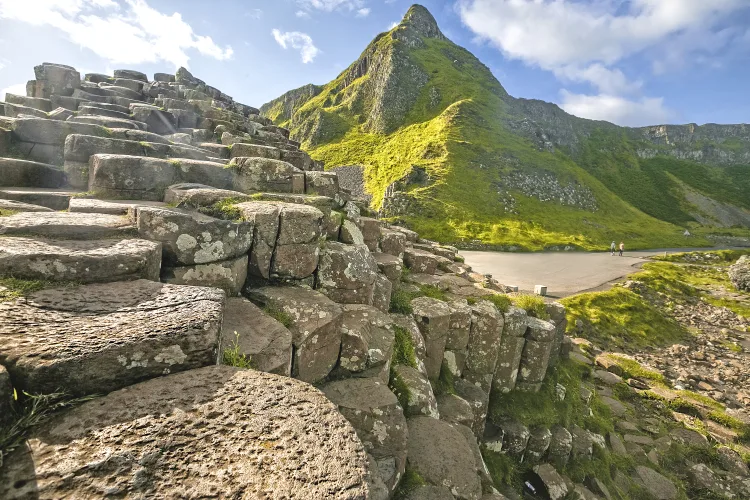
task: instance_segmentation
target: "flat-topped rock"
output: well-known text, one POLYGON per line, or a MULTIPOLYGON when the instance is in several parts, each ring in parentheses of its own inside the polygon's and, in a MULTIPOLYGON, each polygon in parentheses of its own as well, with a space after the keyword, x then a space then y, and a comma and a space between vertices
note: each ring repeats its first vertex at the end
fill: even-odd
POLYGON ((36 239, 21 237, 0 238, 0 275, 30 280, 73 281, 83 283, 105 282, 135 279, 146 279, 158 282, 161 262, 161 245, 155 242, 137 239, 85 240, 58 240, 36 239))
POLYGON ((15 201, 10 200, 0 199, 0 213, 6 214, 16 212, 53 212, 53 210, 43 206, 15 201))
POLYGON ((331 372, 338 360, 341 343, 341 333, 340 329, 342 310, 340 306, 318 292, 303 288, 287 286, 288 287, 266 287, 246 290, 247 296, 265 310, 277 316, 283 316, 288 322, 287 327, 292 332, 294 348, 293 376, 302 380, 313 383, 322 380, 331 372))
POLYGON ((238 202, 251 200, 251 196, 237 191, 215 188, 204 184, 192 183, 180 183, 168 187, 165 192, 164 197, 164 202, 177 207, 192 208, 208 207, 224 200, 230 200, 238 202))
POLYGON ((37 162, 17 159, 13 158, 0 158, 0 186, 5 187, 26 187, 49 188, 58 188, 64 183, 65 175, 62 169, 55 166, 37 162))
POLYGON ((137 200, 103 200, 92 198, 75 197, 70 199, 69 208, 69 212, 86 213, 94 213, 116 215, 126 215, 130 209, 139 206, 162 207, 166 207, 165 203, 161 202, 137 200))
POLYGON ((439 260, 435 255, 429 252, 412 248, 407 248, 404 252, 404 261, 407 267, 415 272, 427 274, 434 274, 438 267, 439 260))
POLYGON ((68 208, 70 199, 79 194, 79 192, 66 189, 25 188, 21 187, 13 187, 11 188, 4 188, 0 189, 0 199, 14 201, 46 207, 52 210, 64 210, 68 208))
POLYGON ((377 264, 379 271, 385 275, 390 280, 396 284, 401 278, 403 270, 403 260, 396 256, 385 253, 375 253, 373 256, 377 264))
POLYGON ((240 257, 200 264, 179 266, 163 266, 161 272, 161 282, 179 285, 189 285, 215 287, 224 290, 229 297, 239 296, 247 280, 248 258, 247 254, 240 257))
POLYGON ((296 380, 271 374, 222 366, 213 366, 148 381, 95 400, 62 414, 37 431, 23 448, 11 456, 0 474, 0 497, 7 499, 99 498, 113 495, 130 498, 158 495, 162 497, 228 497, 308 499, 328 498, 359 500, 369 498, 367 484, 370 473, 365 452, 351 425, 317 389, 296 380))
POLYGON ((451 311, 446 303, 436 299, 425 297, 418 297, 411 301, 413 316, 425 340, 426 352, 425 364, 428 377, 433 381, 437 380, 439 376, 448 335, 451 311))
POLYGON ((180 264, 184 265, 203 264, 237 258, 247 253, 252 243, 253 233, 253 225, 247 222, 237 222, 218 219, 197 213, 179 209, 137 206, 131 210, 138 232, 144 238, 162 242, 165 262, 170 265, 180 264))
POLYGON ((342 333, 341 350, 339 361, 339 369, 346 375, 351 375, 369 377, 381 377, 384 382, 388 382, 390 362, 393 353, 394 333, 391 326, 392 322, 388 315, 371 306, 363 305, 344 305, 340 328, 342 333))
POLYGON ((304 172, 287 162, 267 158, 249 157, 234 157, 226 167, 236 174, 235 189, 244 192, 268 192, 291 193, 304 193, 304 172))
POLYGON ((201 287, 174 286, 145 280, 87 285, 42 290, 17 300, 0 303, 0 363, 6 366, 18 389, 33 393, 49 393, 63 390, 72 395, 102 394, 146 379, 215 363, 224 299, 224 294, 220 290, 201 287))
POLYGON ((13 123, 12 128, 14 137, 19 141, 44 144, 63 145, 67 136, 71 134, 81 134, 102 137, 109 137, 109 131, 104 127, 99 125, 91 124, 40 118, 18 118, 13 123))
POLYGON ((405 402, 404 413, 407 417, 426 416, 433 418, 439 418, 438 405, 431 385, 427 377, 414 368, 403 365, 398 365, 393 368, 393 378, 396 382, 395 392, 402 402, 405 402))
POLYGON ((336 302, 352 304, 372 304, 372 298, 377 271, 377 264, 367 248, 362 245, 348 245, 336 242, 326 242, 322 247, 318 272, 318 288, 336 302))
POLYGON ((62 213, 58 212, 22 213, 0 218, 0 235, 36 236, 65 239, 97 239, 130 237, 134 236, 134 228, 130 221, 127 217, 101 214, 62 213))

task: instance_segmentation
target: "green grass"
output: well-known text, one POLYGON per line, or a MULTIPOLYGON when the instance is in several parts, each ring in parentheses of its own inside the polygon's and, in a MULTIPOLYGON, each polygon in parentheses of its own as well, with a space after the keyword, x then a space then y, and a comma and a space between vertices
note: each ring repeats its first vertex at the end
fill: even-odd
POLYGON ((14 215, 21 212, 17 211, 19 210, 4 209, 0 208, 0 217, 5 217, 14 215))
POLYGON ((270 305, 263 306, 263 311, 268 315, 275 319, 285 327, 288 328, 292 327, 294 324, 294 318, 288 313, 280 309, 270 305))
POLYGON ((409 388, 405 381, 402 379, 392 367, 390 372, 389 387, 396 397, 402 409, 408 408, 411 393, 409 388))
POLYGON ((508 311, 512 303, 512 301, 510 297, 506 295, 496 294, 492 294, 481 297, 481 300, 487 300, 495 305, 499 312, 504 313, 508 311))
POLYGON ((608 358, 614 361, 623 371, 623 378, 636 378, 651 381, 663 386, 667 384, 665 377, 658 371, 645 368, 639 363, 633 359, 627 358, 613 354, 609 354, 608 358))
POLYGON ((448 369, 446 363, 442 364, 438 379, 434 386, 434 391, 436 395, 443 394, 456 394, 455 385, 455 381, 453 373, 448 369))
POLYGON ((562 303, 566 306, 569 332, 573 333, 577 319, 589 326, 583 336, 603 348, 609 350, 616 348, 642 349, 652 347, 661 347, 673 344, 689 338, 689 332, 672 319, 665 316, 659 309, 637 294, 623 287, 615 287, 608 291, 585 293, 563 299, 562 303))
POLYGON ((12 278, 0 278, 0 302, 12 300, 23 297, 43 289, 54 287, 70 287, 80 285, 76 282, 57 282, 41 280, 27 280, 12 278))
POLYGON ((235 338, 231 346, 223 351, 222 360, 222 364, 239 368, 250 369, 254 369, 258 368, 254 364, 251 358, 250 358, 241 352, 239 344, 239 334, 235 331, 235 338))
POLYGON ((549 320, 549 314, 547 313, 545 301, 542 297, 529 294, 511 295, 511 300, 515 306, 525 310, 528 315, 544 320, 549 320))
POLYGON ((411 304, 412 300, 419 297, 427 297, 443 301, 447 301, 448 297, 447 292, 437 287, 430 285, 418 285, 419 291, 409 291, 398 285, 392 292, 389 310, 391 313, 402 314, 411 314, 413 311, 411 304))
POLYGON ((403 476, 401 479, 393 497, 394 500, 405 500, 411 492, 419 487, 427 484, 423 477, 416 471, 407 466, 403 476))
POLYGON ((665 256, 656 256, 652 257, 653 260, 676 263, 691 263, 706 264, 724 266, 729 266, 738 260, 741 256, 750 254, 750 250, 719 250, 717 251, 693 252, 685 252, 669 254, 665 256))
POLYGON ((227 198, 207 207, 202 207, 198 210, 200 213, 225 220, 238 221, 242 220, 242 212, 235 206, 247 200, 239 198, 227 198))
POLYGON ((498 488, 509 487, 517 491, 521 490, 523 483, 523 476, 529 469, 529 465, 521 464, 506 454, 492 451, 482 447, 481 452, 495 486, 498 488))
POLYGON ((407 329, 394 324, 394 347, 390 366, 404 365, 417 369, 416 354, 411 335, 407 329))

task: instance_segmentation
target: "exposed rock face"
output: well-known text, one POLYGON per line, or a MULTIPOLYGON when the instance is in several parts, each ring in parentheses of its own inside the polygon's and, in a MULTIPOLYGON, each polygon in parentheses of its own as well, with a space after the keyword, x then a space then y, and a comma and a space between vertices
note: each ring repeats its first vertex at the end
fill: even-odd
POLYGON ((733 283, 739 290, 750 291, 750 256, 744 255, 733 265, 731 266, 729 271, 730 277, 733 283))
POLYGON ((242 496, 261 497, 366 499, 368 470, 365 452, 353 429, 318 390, 304 383, 276 375, 227 367, 208 367, 145 382, 122 390, 62 414, 36 433, 29 446, 16 452, 0 472, 0 497, 10 499, 41 498, 125 496, 135 497, 157 493, 161 496, 242 496), (115 460, 112 450, 117 450, 117 467, 106 467, 115 460), (200 429, 202 439, 195 439, 195 429, 200 429), (102 466, 92 468, 92 460, 102 466))
POLYGON ((331 299, 341 303, 362 304, 372 304, 372 296, 374 288, 377 270, 377 264, 365 245, 349 245, 333 242, 325 244, 321 252, 320 263, 318 270, 318 288, 331 299))
POLYGON ((443 302, 436 299, 424 297, 418 297, 411 302, 414 318, 424 338, 426 351, 425 356, 425 364, 428 377, 434 381, 439 377, 449 328, 450 314, 450 308, 443 302))
POLYGON ((0 362, 6 366, 18 388, 33 393, 51 393, 61 389, 77 395, 105 393, 148 378, 207 365, 215 362, 224 298, 223 292, 215 289, 198 287, 179 287, 142 280, 131 282, 123 282, 44 290, 35 293, 22 300, 0 303, 2 314, 0 362), (29 323, 28 318, 37 318, 35 323, 29 323), (38 322, 46 326, 42 329, 37 327, 38 322))
MULTIPOLYGON (((393 377, 398 380, 398 385, 404 387, 406 394, 404 394, 407 404, 403 411, 407 417, 418 416, 426 416, 434 418, 439 418, 438 406, 429 380, 421 373, 412 367, 401 365, 394 367, 393 377)), ((397 395, 401 396, 396 389, 397 395)))

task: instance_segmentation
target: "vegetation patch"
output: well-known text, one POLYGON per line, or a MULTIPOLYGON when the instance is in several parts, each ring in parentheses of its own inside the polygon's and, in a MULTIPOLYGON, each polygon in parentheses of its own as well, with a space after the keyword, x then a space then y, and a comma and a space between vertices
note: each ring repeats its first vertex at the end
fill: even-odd
POLYGON ((389 312, 399 314, 412 314, 413 310, 411 305, 411 301, 419 297, 427 297, 443 301, 448 301, 448 296, 446 291, 432 285, 418 285, 418 290, 412 291, 408 290, 403 286, 399 286, 392 292, 389 312))
POLYGON ((63 281, 58 282, 42 280, 26 280, 14 278, 0 278, 0 302, 11 300, 26 296, 43 289, 55 287, 73 287, 81 284, 77 282, 63 281))
POLYGON ((417 368, 416 354, 411 334, 408 330, 398 325, 394 325, 394 346, 391 363, 392 366, 399 365, 403 365, 411 367, 415 369, 417 368))
POLYGON ((238 204, 246 200, 239 198, 227 198, 207 207, 200 207, 198 210, 200 213, 225 220, 238 221, 242 221, 242 212, 235 206, 238 204))
POLYGON ((437 381, 434 386, 434 391, 436 395, 443 394, 456 394, 455 385, 455 380, 453 374, 444 362, 441 367, 440 373, 437 381))
POLYGON ((423 477, 416 471, 407 466, 405 471, 394 494, 394 500, 405 500, 411 492, 421 486, 425 486, 427 484, 423 477))
POLYGON ((511 295, 511 300, 515 306, 525 310, 528 315, 544 320, 549 320, 550 317, 546 309, 546 304, 543 298, 537 295, 525 294, 511 295))
POLYGON ((222 363, 225 365, 247 369, 257 369, 250 357, 241 352, 239 344, 239 334, 235 331, 234 333, 235 337, 230 348, 224 349, 222 357, 222 363))
POLYGON ((662 386, 667 384, 665 377, 661 372, 649 369, 644 367, 634 359, 628 358, 614 354, 609 354, 607 357, 616 363, 623 371, 623 378, 635 378, 644 380, 648 380, 662 386))
POLYGON ((275 319, 285 327, 290 329, 294 324, 294 318, 288 313, 282 310, 271 305, 267 305, 263 307, 263 311, 268 315, 275 319))
POLYGON ((0 217, 5 217, 17 214, 20 211, 16 210, 8 209, 4 209, 0 208, 0 217))

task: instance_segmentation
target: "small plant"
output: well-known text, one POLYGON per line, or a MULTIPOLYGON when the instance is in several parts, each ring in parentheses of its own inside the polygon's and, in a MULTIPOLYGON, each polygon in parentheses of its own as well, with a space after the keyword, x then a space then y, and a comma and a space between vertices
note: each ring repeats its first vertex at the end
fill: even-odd
POLYGON ((235 338, 230 348, 223 350, 222 362, 224 365, 247 369, 254 369, 256 368, 251 358, 241 352, 239 344, 239 335, 236 331, 234 332, 235 338))
POLYGON ((423 477, 417 472, 407 467, 402 477, 394 494, 394 500, 404 500, 411 492, 419 487, 427 484, 423 477))
POLYGON ((445 362, 441 367, 441 368, 438 380, 435 386, 435 390, 436 394, 456 394, 455 386, 454 377, 453 373, 448 368, 445 362))
POLYGON ((493 303, 500 312, 503 313, 507 312, 510 307, 512 303, 511 299, 506 295, 495 294, 491 294, 486 296, 482 297, 482 300, 486 300, 493 303))
POLYGON ((391 296, 390 306, 389 310, 391 313, 402 314, 412 314, 413 310, 410 303, 413 298, 413 294, 408 292, 399 286, 393 292, 391 296))
POLYGON ((419 287, 420 291, 414 298, 418 296, 422 296, 444 301, 444 302, 448 300, 447 291, 443 290, 438 287, 431 285, 423 285, 419 287))
POLYGON ((391 363, 392 366, 401 365, 409 366, 416 369, 417 367, 415 350, 410 332, 406 329, 398 325, 394 325, 394 332, 395 334, 393 351, 391 363))
POLYGON ((266 305, 262 310, 268 315, 280 322, 284 327, 289 328, 294 325, 294 318, 288 313, 271 305, 266 305))
POLYGON ((458 254, 457 253, 454 257, 454 262, 461 263, 465 263, 465 258, 462 256, 458 254))
POLYGON ((392 367, 390 372, 389 387, 396 397, 403 410, 409 406, 410 391, 408 386, 392 367))
POLYGON ((181 162, 179 160, 175 159, 168 159, 168 162, 172 165, 178 168, 182 167, 181 166, 181 162))
POLYGON ((6 209, 4 209, 0 208, 0 217, 5 217, 14 215, 20 212, 16 210, 6 209))
POLYGON ((546 309, 546 305, 543 299, 539 296, 527 294, 520 294, 512 298, 513 304, 520 308, 525 310, 531 316, 544 320, 548 320, 549 316, 546 309))

